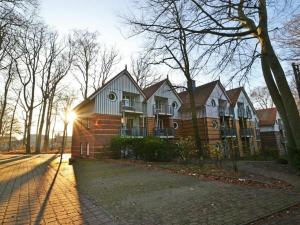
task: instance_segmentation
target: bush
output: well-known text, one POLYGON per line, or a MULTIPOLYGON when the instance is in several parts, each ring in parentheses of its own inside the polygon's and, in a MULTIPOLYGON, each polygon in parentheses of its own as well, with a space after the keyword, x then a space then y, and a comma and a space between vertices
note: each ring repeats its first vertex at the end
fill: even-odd
POLYGON ((176 142, 178 150, 178 155, 183 162, 187 163, 194 158, 197 158, 197 152, 195 144, 193 139, 191 138, 193 137, 188 137, 184 138, 182 137, 176 142))
POLYGON ((111 141, 111 151, 118 151, 120 156, 124 158, 133 158, 140 159, 148 161, 170 161, 178 156, 176 145, 174 145, 171 141, 158 138, 154 137, 136 138, 125 138, 119 137, 114 137, 111 141))
POLYGON ((263 148, 260 154, 264 159, 269 160, 274 160, 279 158, 279 155, 278 150, 270 148, 265 148, 264 150, 263 148))

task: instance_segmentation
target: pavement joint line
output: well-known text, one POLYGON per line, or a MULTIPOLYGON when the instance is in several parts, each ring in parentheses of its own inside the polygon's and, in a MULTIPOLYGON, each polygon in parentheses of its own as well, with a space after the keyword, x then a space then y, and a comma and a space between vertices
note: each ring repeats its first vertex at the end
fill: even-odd
POLYGON ((291 204, 288 206, 283 207, 279 209, 271 211, 271 212, 266 214, 262 216, 260 216, 254 219, 252 219, 246 222, 239 224, 240 225, 248 225, 252 223, 258 222, 258 221, 269 217, 275 214, 282 212, 291 208, 300 204, 300 200, 299 202, 291 204))

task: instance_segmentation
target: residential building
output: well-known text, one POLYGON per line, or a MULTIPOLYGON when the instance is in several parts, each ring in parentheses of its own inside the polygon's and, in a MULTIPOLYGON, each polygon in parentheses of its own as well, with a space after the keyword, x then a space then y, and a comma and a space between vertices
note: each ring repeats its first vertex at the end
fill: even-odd
POLYGON ((147 122, 146 120, 147 127, 147 131, 148 135, 152 135, 157 136, 163 138, 174 138, 176 134, 176 130, 179 128, 179 124, 181 120, 181 117, 179 112, 182 102, 180 98, 177 93, 168 79, 165 79, 143 90, 146 96, 147 106, 146 115, 147 113, 147 122))
POLYGON ((126 69, 118 74, 91 95, 74 109, 78 117, 73 126, 72 147, 72 156, 79 157, 90 157, 94 158, 113 157, 115 153, 110 151, 109 147, 112 137, 117 135, 141 137, 146 136, 145 117, 146 119, 146 106, 145 102, 146 96, 131 76, 126 69))
MULTIPOLYGON (((129 138, 133 137, 156 136, 162 138, 174 139, 182 137, 193 136, 194 133, 190 107, 190 98, 187 90, 178 94, 170 82, 168 78, 157 83, 143 90, 138 85, 131 76, 126 69, 114 77, 85 100, 74 109, 78 117, 73 126, 72 147, 72 155, 76 157, 90 157, 95 158, 112 157, 116 154, 109 149, 112 137, 118 135, 129 138)), ((245 156, 248 154, 253 154, 258 151, 256 128, 255 120, 257 121, 254 109, 246 93, 242 87, 236 90, 226 91, 219 80, 196 87, 194 84, 194 93, 196 106, 198 126, 200 131, 201 143, 205 145, 212 145, 220 149, 225 156, 229 157, 233 148, 240 149, 239 156, 245 156)))
MULTIPOLYGON (((214 146, 222 151, 224 155, 229 157, 230 153, 229 151, 232 145, 232 143, 236 135, 235 127, 231 124, 234 116, 232 109, 230 107, 231 102, 223 86, 219 80, 196 87, 194 86, 194 93, 198 124, 200 132, 201 144, 214 146)), ((184 103, 181 108, 182 128, 179 132, 183 136, 193 136, 193 126, 190 105, 190 100, 188 92, 185 91, 178 94, 184 103)))
POLYGON ((286 141, 284 129, 280 116, 276 108, 266 108, 268 109, 263 109, 257 110, 257 114, 259 121, 261 140, 262 149, 265 150, 271 150, 273 149, 278 151, 279 155, 286 155, 286 141))
POLYGON ((239 152, 241 157, 244 157, 248 155, 254 155, 259 153, 260 147, 260 138, 259 131, 258 120, 255 109, 249 97, 243 87, 239 87, 234 89, 228 90, 226 92, 230 99, 231 103, 231 108, 233 108, 234 116, 233 126, 235 127, 237 135, 237 143, 240 150, 239 152))

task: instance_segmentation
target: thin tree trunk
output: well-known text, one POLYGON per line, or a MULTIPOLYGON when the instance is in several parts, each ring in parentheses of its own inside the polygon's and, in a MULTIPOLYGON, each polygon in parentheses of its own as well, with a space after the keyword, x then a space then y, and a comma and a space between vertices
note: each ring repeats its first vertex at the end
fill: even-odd
POLYGON ((52 96, 49 98, 48 107, 47 113, 46 120, 45 137, 44 138, 43 151, 47 151, 49 147, 49 141, 50 129, 52 113, 53 104, 54 96, 52 96))
POLYGON ((36 151, 36 153, 40 153, 41 149, 42 134, 44 126, 45 114, 47 106, 47 99, 44 99, 44 102, 42 106, 41 119, 40 118, 39 130, 37 134, 36 151))
POLYGON ((20 97, 21 92, 19 92, 17 100, 15 105, 14 106, 12 117, 10 126, 9 139, 9 145, 8 150, 10 151, 12 148, 12 133, 13 127, 15 116, 16 111, 17 107, 20 97))
POLYGON ((191 110, 193 127, 194 133, 195 144, 198 151, 199 156, 201 157, 203 156, 203 152, 201 144, 199 129, 197 115, 196 110, 194 93, 193 80, 189 79, 188 82, 188 90, 190 101, 191 110))

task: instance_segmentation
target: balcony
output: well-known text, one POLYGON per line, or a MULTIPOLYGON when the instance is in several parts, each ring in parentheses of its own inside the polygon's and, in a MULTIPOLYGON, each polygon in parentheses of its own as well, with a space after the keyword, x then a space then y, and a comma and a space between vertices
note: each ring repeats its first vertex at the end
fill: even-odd
POLYGON ((237 135, 236 129, 234 128, 221 127, 220 129, 221 135, 222 138, 231 137, 236 137, 237 135))
POLYGON ((174 138, 175 136, 175 129, 173 128, 154 128, 154 134, 153 132, 154 136, 156 136, 162 138, 174 138))
POLYGON ((147 131, 146 128, 142 127, 139 127, 127 128, 124 127, 120 129, 120 136, 125 137, 145 137, 147 135, 147 131))
POLYGON ((253 133, 251 128, 241 128, 240 133, 241 131, 241 137, 253 137, 253 133))
POLYGON ((245 116, 245 109, 242 107, 238 107, 238 117, 240 118, 244 118, 245 116))
POLYGON ((234 108, 230 107, 223 106, 219 106, 219 116, 227 116, 234 117, 234 108))
POLYGON ((174 114, 174 110, 172 106, 170 105, 153 105, 153 114, 156 115, 166 115, 173 116, 174 114))
POLYGON ((127 112, 134 113, 143 114, 143 110, 142 103, 140 102, 130 101, 126 99, 120 102, 120 111, 123 112, 127 112))

